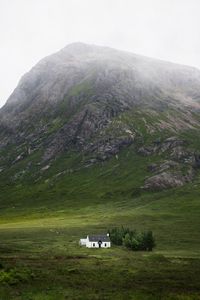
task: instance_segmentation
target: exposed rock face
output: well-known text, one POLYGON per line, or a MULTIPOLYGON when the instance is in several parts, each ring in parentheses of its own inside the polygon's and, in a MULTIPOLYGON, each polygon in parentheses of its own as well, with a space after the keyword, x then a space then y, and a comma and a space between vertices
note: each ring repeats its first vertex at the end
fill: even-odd
POLYGON ((152 154, 157 153, 161 154, 168 151, 171 152, 171 156, 175 158, 180 159, 186 157, 188 157, 189 153, 181 146, 185 146, 183 145, 187 144, 186 141, 181 140, 176 137, 171 137, 169 138, 168 138, 162 142, 155 142, 155 144, 154 145, 146 146, 142 146, 142 147, 138 149, 138 153, 145 156, 154 155, 152 154))
POLYGON ((153 154, 154 152, 155 154, 156 149, 152 146, 142 146, 142 147, 138 149, 138 153, 144 156, 148 156, 153 154))
POLYGON ((132 137, 120 137, 118 138, 112 139, 110 138, 106 140, 101 140, 94 144, 88 146, 90 147, 87 147, 86 145, 86 151, 95 155, 98 160, 104 160, 110 157, 118 154, 121 149, 130 145, 134 142, 134 138, 132 137))
POLYGON ((194 167, 198 165, 198 160, 193 153, 183 147, 188 143, 175 137, 170 137, 165 140, 154 146, 145 147, 141 147, 138 151, 138 153, 145 156, 146 155, 161 154, 167 152, 169 158, 174 160, 167 160, 161 163, 153 163, 148 166, 148 170, 152 173, 156 173, 156 175, 152 176, 145 180, 144 189, 149 190, 158 190, 175 187, 181 186, 190 181, 194 178, 194 167), (187 173, 185 176, 182 171, 183 166, 187 169, 187 173))
POLYGON ((154 172, 159 173, 161 173, 169 169, 176 168, 180 165, 177 162, 173 161, 164 161, 166 162, 159 164, 161 165, 156 164, 152 164, 148 166, 148 170, 154 173, 154 172))
POLYGON ((161 190, 163 189, 177 187, 182 186, 186 183, 191 181, 192 180, 194 176, 194 172, 191 170, 190 170, 187 175, 184 176, 180 173, 163 172, 147 179, 143 188, 147 190, 161 190))

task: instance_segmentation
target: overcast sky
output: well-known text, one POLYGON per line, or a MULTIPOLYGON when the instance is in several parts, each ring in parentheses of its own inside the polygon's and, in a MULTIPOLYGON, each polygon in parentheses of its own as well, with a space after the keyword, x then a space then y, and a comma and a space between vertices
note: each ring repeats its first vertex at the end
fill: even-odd
POLYGON ((0 85, 0 106, 3 105, 17 84, 21 76, 42 58, 60 49, 70 43, 79 41, 82 42, 110 46, 115 48, 127 50, 132 52, 175 62, 195 66, 200 68, 200 0, 0 0, 0 85))

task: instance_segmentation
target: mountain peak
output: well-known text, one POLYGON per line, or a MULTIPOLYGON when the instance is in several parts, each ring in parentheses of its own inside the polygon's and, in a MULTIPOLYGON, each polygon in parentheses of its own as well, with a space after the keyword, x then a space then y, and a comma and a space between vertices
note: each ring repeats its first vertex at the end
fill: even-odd
POLYGON ((88 44, 81 42, 75 42, 70 44, 69 44, 62 49, 61 48, 61 52, 66 52, 74 54, 83 53, 90 51, 94 51, 95 49, 97 52, 97 49, 102 48, 104 47, 102 47, 90 44, 88 44))

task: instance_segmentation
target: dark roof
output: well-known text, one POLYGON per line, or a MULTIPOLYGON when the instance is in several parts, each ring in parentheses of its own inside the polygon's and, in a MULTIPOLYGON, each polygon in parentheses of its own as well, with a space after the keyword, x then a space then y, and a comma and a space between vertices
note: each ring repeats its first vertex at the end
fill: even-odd
POLYGON ((110 237, 105 234, 103 235, 89 235, 89 241, 98 242, 99 241, 106 242, 110 242, 110 237))

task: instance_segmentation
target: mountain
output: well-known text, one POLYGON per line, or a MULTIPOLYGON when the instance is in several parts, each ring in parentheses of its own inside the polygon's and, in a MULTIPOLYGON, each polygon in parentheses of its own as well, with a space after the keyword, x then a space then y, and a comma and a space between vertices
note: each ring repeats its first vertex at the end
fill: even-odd
POLYGON ((75 43, 67 46, 60 51, 43 59, 24 76, 0 112, 0 176, 13 184, 20 182, 26 182, 28 178, 35 182, 63 176, 70 172, 88 168, 107 162, 111 159, 118 160, 118 155, 124 151, 133 151, 133 154, 146 159, 146 169, 140 184, 137 188, 152 190, 181 186, 193 180, 200 164, 199 147, 198 143, 200 122, 200 71, 194 68, 175 64, 109 48, 79 43, 75 43), (64 157, 69 157, 73 154, 74 160, 63 165, 64 157))
POLYGON ((200 217, 200 70, 112 49, 79 43, 75 43, 42 60, 22 78, 0 113, 0 295, 0 299, 169 299, 199 299, 200 284, 200 241, 199 237, 200 217), (153 252, 131 251, 122 246, 113 246, 108 249, 88 249, 78 245, 79 239, 89 235, 106 233, 110 229, 122 226, 138 232, 152 231, 156 241, 156 247, 153 252))

